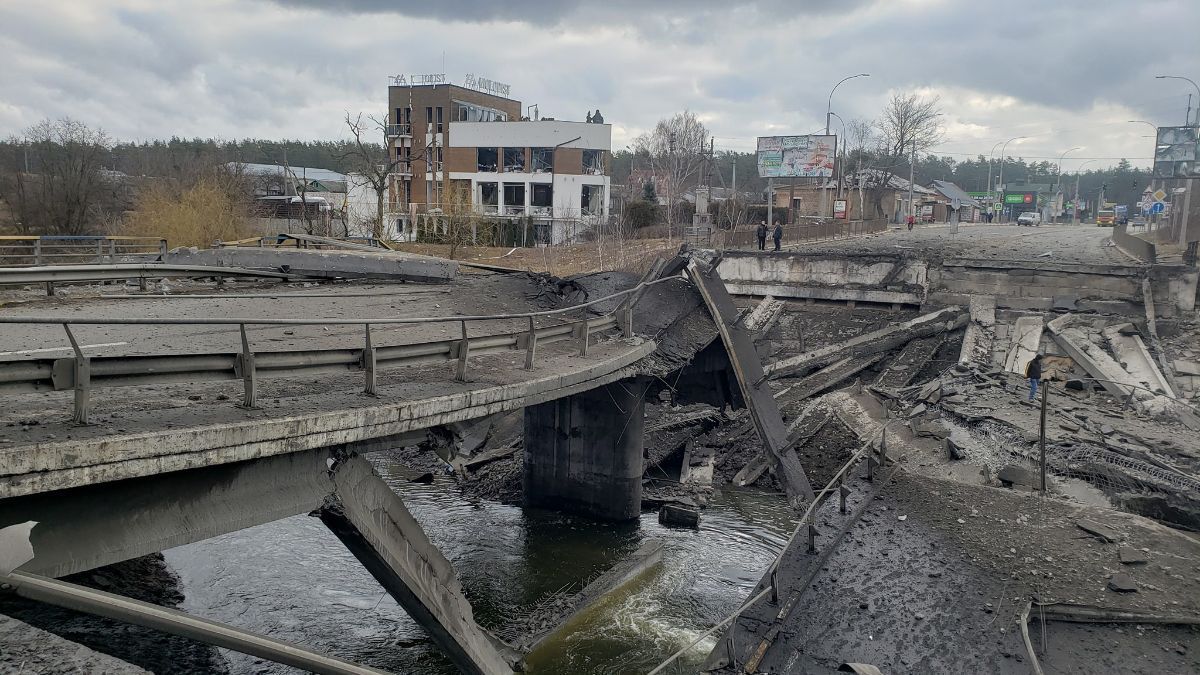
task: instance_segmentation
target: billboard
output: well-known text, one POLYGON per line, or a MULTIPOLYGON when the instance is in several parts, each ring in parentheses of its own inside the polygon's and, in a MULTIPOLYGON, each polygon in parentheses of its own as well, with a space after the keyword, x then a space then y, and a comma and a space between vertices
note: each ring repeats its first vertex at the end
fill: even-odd
POLYGON ((810 135, 806 136, 779 136, 757 137, 757 162, 759 177, 832 177, 834 172, 834 161, 836 149, 836 136, 810 135))
POLYGON ((1154 178, 1200 178, 1200 164, 1197 160, 1200 155, 1200 142, 1198 142, 1198 128, 1193 126, 1159 127, 1158 131, 1153 172, 1154 178))

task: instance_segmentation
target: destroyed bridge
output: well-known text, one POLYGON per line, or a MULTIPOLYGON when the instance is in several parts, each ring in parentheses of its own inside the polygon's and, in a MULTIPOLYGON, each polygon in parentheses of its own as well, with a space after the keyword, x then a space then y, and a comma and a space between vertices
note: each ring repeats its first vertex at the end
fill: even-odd
MULTIPOLYGON (((1040 242, 1001 228, 978 228, 976 253, 894 232, 780 253, 689 251, 647 262, 645 274, 595 273, 561 280, 478 263, 458 263, 300 235, 289 250, 263 240, 259 246, 118 252, 113 245, 79 264, 0 268, 0 283, 12 286, 0 319, 0 588, 24 598, 134 623, 320 673, 381 672, 254 632, 64 581, 62 577, 299 514, 316 515, 463 673, 512 673, 545 634, 502 639, 479 625, 453 566, 364 454, 421 443, 447 430, 470 435, 474 421, 507 412, 522 415, 522 503, 612 521, 634 520, 642 511, 644 474, 655 458, 643 437, 662 432, 644 424, 648 400, 741 409, 723 446, 701 444, 701 431, 684 426, 682 485, 738 454, 734 486, 774 481, 799 519, 791 538, 739 609, 653 671, 660 672, 708 636, 717 639, 702 668, 710 672, 806 672, 843 665, 857 672, 983 668, 1021 652, 1037 663, 1027 629, 1031 607, 1057 621, 1120 620, 1196 625, 1200 599, 1196 578, 1156 567, 1141 572, 1141 593, 1120 605, 1078 590, 1113 567, 1118 541, 1195 565, 1200 545, 1156 523, 1200 527, 1200 450, 1184 438, 1200 429, 1190 401, 1200 387, 1194 362, 1168 359, 1156 323, 1194 316, 1198 274, 1193 266, 1129 262, 1092 231, 1071 230, 1095 259, 1043 259, 1040 242), (1103 485, 1125 512, 1039 501, 1037 530, 1028 530, 1029 494, 1046 494, 1048 466, 1054 481, 1103 485), (1025 366, 1049 346, 1047 367, 1070 402, 1046 413, 1023 399, 1025 366), (953 602, 968 595, 1032 597, 1004 609, 1021 628, 981 642, 997 618, 953 602), (859 326, 813 344, 811 328, 831 314, 863 318, 859 326), (944 569, 961 573, 900 601, 895 581, 907 573, 940 580, 944 569), (836 426, 853 440, 838 447, 813 441, 836 426), (961 534, 971 517, 1005 524, 980 534, 961 534), (1071 561, 1047 576, 1027 568, 1043 558, 1071 561), (1102 545, 1074 543, 1075 523, 1102 545), (854 591, 863 595, 857 615, 843 606, 854 591), (116 291, 121 280, 138 281, 139 292, 116 291), (924 533, 896 540, 905 522, 924 533), (314 290, 323 281, 356 281, 314 290), (1153 611, 1173 597, 1172 612, 1153 611)), ((1136 581, 1111 575, 1109 589, 1139 588, 1136 581)), ((638 571, 617 568, 608 580, 620 584, 638 571)), ((448 468, 487 458, 443 457, 448 468)), ((634 556, 650 562, 662 553, 650 547, 634 556)), ((1066 648, 1087 651, 1082 637, 1066 648)))

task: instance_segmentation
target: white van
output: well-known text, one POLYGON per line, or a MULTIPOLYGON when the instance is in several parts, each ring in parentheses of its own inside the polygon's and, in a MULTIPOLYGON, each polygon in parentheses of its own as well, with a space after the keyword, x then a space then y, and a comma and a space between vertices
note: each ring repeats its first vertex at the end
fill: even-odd
POLYGON ((1038 226, 1042 222, 1040 213, 1031 211, 1020 214, 1017 220, 1017 224, 1020 226, 1038 226))

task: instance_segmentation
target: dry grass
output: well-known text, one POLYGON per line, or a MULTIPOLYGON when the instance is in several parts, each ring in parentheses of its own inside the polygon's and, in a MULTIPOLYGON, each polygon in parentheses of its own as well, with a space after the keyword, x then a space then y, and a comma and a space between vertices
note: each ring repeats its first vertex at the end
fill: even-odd
POLYGON ((152 185, 140 194, 134 210, 125 217, 121 233, 127 235, 165 237, 170 246, 194 246, 207 247, 217 240, 234 240, 254 235, 254 231, 249 222, 246 206, 217 180, 206 178, 199 181, 193 186, 181 191, 164 184, 152 185))

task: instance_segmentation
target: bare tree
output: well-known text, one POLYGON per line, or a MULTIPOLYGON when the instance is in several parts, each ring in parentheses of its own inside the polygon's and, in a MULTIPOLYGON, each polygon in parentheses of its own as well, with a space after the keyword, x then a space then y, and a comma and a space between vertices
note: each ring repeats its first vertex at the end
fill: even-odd
POLYGON ((387 118, 386 114, 382 117, 367 116, 365 122, 362 112, 353 118, 348 111, 345 116, 345 122, 353 137, 352 150, 342 157, 353 173, 360 174, 376 195, 376 218, 372 228, 372 234, 375 239, 382 239, 385 231, 385 203, 392 174, 398 164, 403 160, 398 156, 393 158, 386 145, 387 118), (370 135, 377 133, 385 142, 380 146, 370 140, 370 135))
POLYGON ((115 195, 111 180, 105 178, 102 169, 112 143, 104 131, 91 129, 81 122, 65 118, 60 120, 45 120, 27 129, 22 140, 13 139, 13 144, 20 143, 22 150, 18 161, 7 162, 0 172, 0 198, 8 203, 19 232, 77 235, 99 230, 107 219, 106 213, 120 206, 114 204, 115 195))
POLYGON ((908 163, 906 158, 926 151, 938 143, 944 137, 941 122, 943 115, 938 97, 924 98, 916 94, 898 94, 893 95, 875 123, 877 147, 878 170, 869 172, 866 187, 871 189, 873 202, 877 214, 883 213, 882 202, 883 195, 902 166, 908 163))
POLYGON ((704 124, 688 109, 669 118, 660 120, 652 131, 641 135, 634 139, 633 145, 635 152, 646 156, 650 162, 655 175, 661 177, 666 193, 668 232, 673 221, 675 203, 679 198, 680 191, 699 173, 705 162, 710 133, 704 124))

